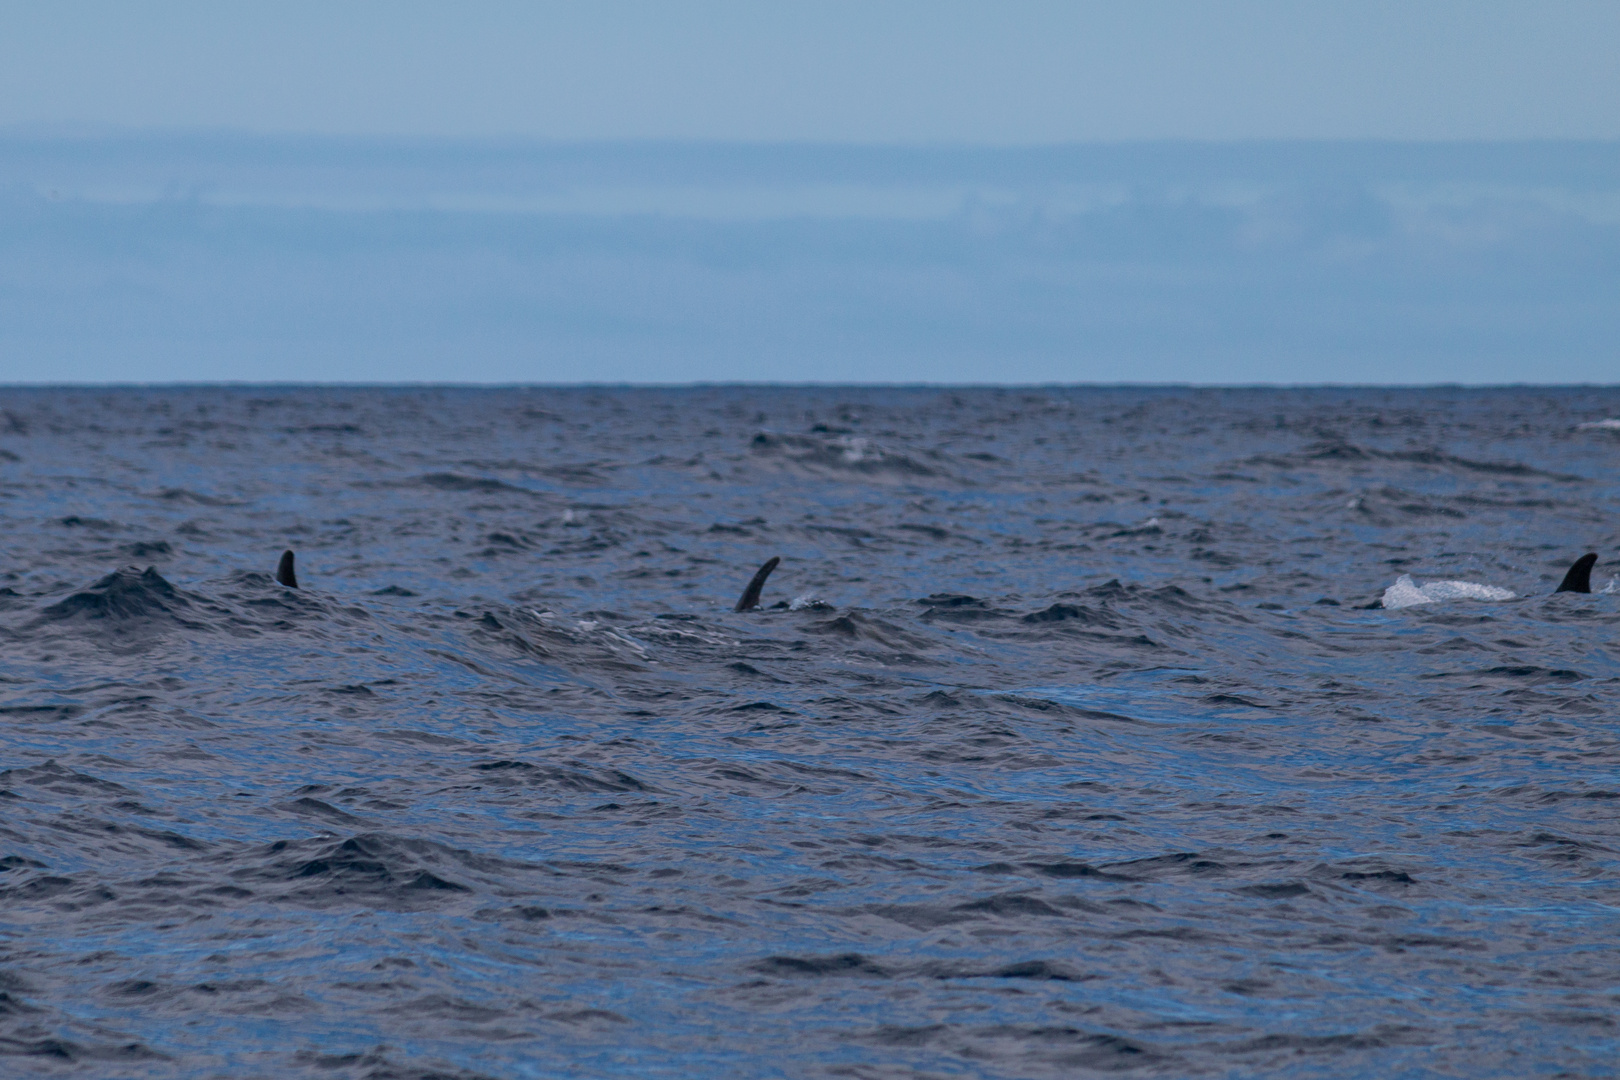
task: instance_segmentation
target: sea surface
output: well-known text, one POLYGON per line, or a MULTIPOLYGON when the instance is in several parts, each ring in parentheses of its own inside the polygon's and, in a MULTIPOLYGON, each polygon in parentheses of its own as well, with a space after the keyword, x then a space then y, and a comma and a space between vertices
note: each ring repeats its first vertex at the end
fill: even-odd
POLYGON ((1620 430, 1620 389, 1318 390, 815 388, 240 388, 0 389, 0 1074, 6 1077, 577 1078, 616 1077, 1579 1077, 1620 1075, 1620 430), (1598 551, 1592 594, 1553 593, 1570 561, 1598 551), (731 610, 756 566, 780 555, 758 611, 731 610), (282 549, 296 550, 299 589, 272 578, 282 549))

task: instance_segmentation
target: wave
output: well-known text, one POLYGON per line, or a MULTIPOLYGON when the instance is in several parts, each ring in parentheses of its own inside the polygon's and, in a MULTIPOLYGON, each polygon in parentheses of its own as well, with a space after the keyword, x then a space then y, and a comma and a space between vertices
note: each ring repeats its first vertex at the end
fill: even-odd
POLYGON ((1524 478, 1537 478, 1570 483, 1584 482, 1587 478, 1579 475, 1548 471, 1517 461, 1482 461, 1445 452, 1437 448, 1393 451, 1358 445, 1342 439, 1321 439, 1289 454, 1260 454, 1244 459, 1244 464, 1291 468, 1304 466, 1341 464, 1364 465, 1380 461, 1386 461, 1487 475, 1524 478))
POLYGON ((1433 581, 1420 586, 1408 574, 1403 574, 1382 594, 1381 603, 1383 608, 1392 610, 1457 599, 1488 601, 1500 601, 1513 599, 1517 596, 1513 591, 1499 587, 1457 580, 1433 581))
MULTIPOLYGON (((893 479, 935 477, 946 470, 884 447, 869 438, 850 435, 839 435, 831 439, 760 431, 752 440, 750 450, 757 458, 774 459, 813 473, 854 474, 869 478, 887 477, 893 479)), ((943 462, 943 457, 936 451, 927 455, 943 462)))
POLYGON ((48 622, 79 618, 124 621, 165 618, 184 623, 179 614, 192 606, 189 598, 149 566, 143 573, 130 566, 108 574, 91 585, 42 610, 41 617, 48 622))

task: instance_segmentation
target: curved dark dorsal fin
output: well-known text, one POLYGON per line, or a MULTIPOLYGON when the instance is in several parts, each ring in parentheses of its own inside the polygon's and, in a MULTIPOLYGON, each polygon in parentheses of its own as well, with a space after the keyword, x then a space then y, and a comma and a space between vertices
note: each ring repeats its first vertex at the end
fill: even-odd
POLYGON ((736 613, 751 610, 758 606, 761 592, 766 580, 781 561, 780 556, 773 556, 762 565, 749 583, 734 609, 736 613))
POLYGON ((274 579, 281 585, 293 588, 298 588, 294 564, 295 560, 293 551, 287 549, 281 556, 274 579))
POLYGON ((1587 553, 1573 563, 1555 592, 1569 591, 1583 593, 1591 593, 1590 574, 1598 557, 1596 553, 1587 553))

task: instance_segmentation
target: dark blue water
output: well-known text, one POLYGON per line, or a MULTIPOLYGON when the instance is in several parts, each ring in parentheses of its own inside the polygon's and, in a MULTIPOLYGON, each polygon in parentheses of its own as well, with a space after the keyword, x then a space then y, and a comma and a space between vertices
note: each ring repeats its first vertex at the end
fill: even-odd
POLYGON ((1615 1076, 1620 992, 1620 591, 1620 431, 1583 425, 1620 414, 1620 390, 1316 391, 811 389, 503 390, 245 389, 0 391, 0 645, 0 1075, 83 1077, 486 1077, 1615 1076), (1401 575, 1510 589, 1513 598, 1377 607, 1401 575), (757 564, 783 559, 756 612, 730 610, 757 564), (1552 593, 1567 564, 1598 551, 1592 594, 1552 593), (299 590, 272 581, 282 547, 298 551, 299 590))

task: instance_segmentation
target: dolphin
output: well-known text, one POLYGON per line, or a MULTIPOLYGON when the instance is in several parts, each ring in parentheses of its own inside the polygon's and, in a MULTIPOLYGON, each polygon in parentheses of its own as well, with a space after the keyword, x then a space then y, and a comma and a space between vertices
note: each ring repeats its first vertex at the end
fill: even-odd
POLYGON ((1590 578, 1591 571, 1598 557, 1596 553, 1587 553, 1573 563, 1555 592, 1569 592, 1591 593, 1590 578))
POLYGON ((293 551, 287 549, 281 556, 274 579, 281 585, 292 588, 299 588, 294 567, 295 559, 293 551))
POLYGON ((759 606, 760 593, 768 577, 781 561, 780 556, 774 556, 763 564, 755 574, 733 610, 739 612, 749 611, 759 606))

